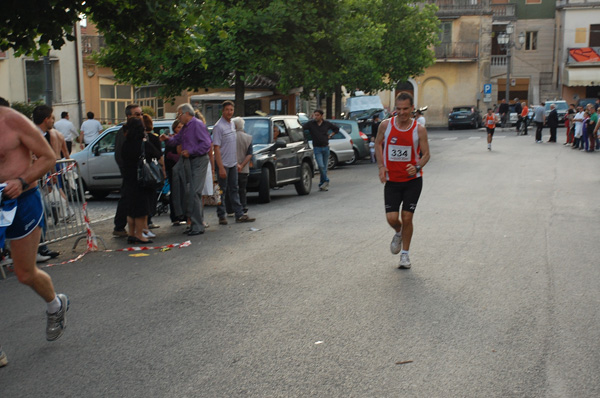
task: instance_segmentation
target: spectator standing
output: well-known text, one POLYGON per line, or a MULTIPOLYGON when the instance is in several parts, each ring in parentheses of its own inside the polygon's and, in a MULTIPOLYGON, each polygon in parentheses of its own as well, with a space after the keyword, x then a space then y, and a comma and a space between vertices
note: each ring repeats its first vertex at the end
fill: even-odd
POLYGON ((234 110, 234 103, 230 101, 225 101, 222 105, 222 115, 215 125, 213 131, 213 142, 216 170, 218 177, 218 182, 225 196, 220 205, 217 205, 217 213, 220 225, 227 225, 225 201, 230 200, 233 210, 235 214, 236 222, 252 222, 256 220, 243 213, 243 208, 240 202, 238 182, 237 154, 235 126, 232 121, 234 110))
POLYGON ((81 128, 81 135, 79 136, 79 140, 81 144, 81 149, 90 144, 97 137, 98 137, 103 130, 103 128, 99 121, 95 120, 93 112, 87 112, 87 117, 88 119, 83 122, 81 128))
POLYGON ((308 130, 312 139, 314 155, 318 165, 320 176, 319 191, 328 191, 329 183, 329 179, 327 175, 327 167, 330 153, 329 146, 329 139, 339 132, 339 127, 328 121, 323 119, 323 111, 318 109, 313 112, 313 119, 302 125, 304 130, 308 130))
MULTIPOLYGON (((162 155, 162 145, 158 134, 154 132, 153 125, 153 121, 151 115, 144 114, 142 118, 145 130, 145 135, 149 143, 154 146, 160 155, 156 159, 160 165, 162 170, 163 176, 166 180, 166 174, 163 156, 162 155)), ((148 230, 158 228, 161 226, 156 225, 152 222, 152 218, 156 213, 156 209, 158 197, 157 191, 154 196, 151 198, 148 217, 148 224, 144 234, 152 239, 156 235, 148 230)), ((158 189, 162 190, 163 186, 158 189)))
POLYGON ((152 197, 155 196, 155 188, 142 187, 138 182, 137 176, 139 159, 142 153, 142 145, 144 145, 145 158, 147 162, 160 156, 160 151, 155 148, 146 138, 144 125, 141 118, 133 117, 127 120, 126 129, 127 133, 124 141, 122 145, 122 156, 124 188, 126 190, 127 202, 127 211, 128 237, 127 242, 131 244, 142 243, 153 243, 144 234, 146 228, 148 215, 152 197))
POLYGON ((550 113, 549 113, 547 122, 550 130, 550 137, 548 141, 550 143, 556 143, 557 135, 558 119, 558 115, 555 104, 551 104, 550 107, 550 113))
POLYGON ((376 163, 375 152, 375 136, 372 136, 370 139, 369 146, 371 161, 371 163, 376 163))
POLYGON ((417 122, 418 123, 424 127, 426 127, 426 120, 421 110, 417 110, 416 112, 417 122))
POLYGON ((506 101, 506 99, 502 99, 501 103, 499 107, 499 113, 501 121, 501 125, 502 129, 506 128, 507 124, 508 120, 509 122, 510 110, 509 105, 506 101))
POLYGON ((519 132, 520 127, 522 122, 523 122, 521 114, 522 114, 522 106, 519 100, 519 98, 515 98, 514 101, 515 108, 515 112, 517 115, 516 131, 519 132))
POLYGON ((574 124, 573 120, 575 113, 575 106, 574 104, 570 104, 567 113, 565 117, 566 139, 566 141, 564 145, 567 145, 572 144, 573 140, 574 130, 574 124))
POLYGON ((545 102, 541 102, 541 105, 536 107, 534 110, 534 120, 536 124, 536 138, 535 136, 536 143, 542 143, 542 132, 545 122, 545 102))
MULTIPOLYGON (((127 225, 127 210, 129 206, 128 202, 127 193, 129 191, 125 186, 125 180, 123 180, 120 192, 120 198, 117 205, 116 213, 114 219, 114 225, 113 236, 120 237, 125 237, 129 235, 125 229, 127 225)), ((122 148, 125 141, 127 125, 123 125, 118 131, 115 138, 115 160, 119 167, 121 175, 124 175, 124 165, 122 155, 122 148)), ((137 104, 128 104, 125 110, 127 121, 132 118, 141 118, 143 114, 141 106, 137 104)))
POLYGON ((582 106, 577 106, 577 112, 573 119, 575 129, 574 134, 573 146, 571 147, 574 149, 579 149, 580 143, 583 144, 581 138, 583 134, 583 126, 584 114, 582 106))
POLYGON ((189 175, 184 182, 186 186, 186 212, 190 218, 190 228, 187 233, 190 236, 198 235, 204 233, 205 229, 203 218, 203 211, 202 192, 206 181, 207 169, 209 166, 209 158, 208 153, 211 147, 211 140, 210 135, 206 126, 201 120, 195 117, 194 109, 191 104, 186 103, 178 106, 178 111, 177 115, 180 122, 185 124, 179 133, 170 138, 166 135, 161 135, 161 141, 167 141, 168 145, 181 145, 181 154, 180 162, 183 161, 183 168, 189 170, 189 175))
POLYGON ((63 111, 61 114, 61 119, 54 123, 54 128, 62 134, 66 143, 66 146, 68 151, 68 155, 70 155, 72 151, 72 146, 73 140, 77 140, 79 134, 77 130, 71 121, 68 112, 63 111))
POLYGON ((376 137, 381 120, 378 113, 373 118, 373 122, 371 126, 371 137, 376 137))
POLYGON ((522 107, 521 116, 522 122, 524 126, 523 131, 523 135, 528 135, 527 131, 528 127, 528 119, 529 109, 525 101, 521 102, 522 107))
MULTIPOLYGON (((170 218, 173 226, 177 226, 185 224, 186 219, 184 210, 183 200, 185 196, 185 188, 183 184, 183 177, 181 163, 179 163, 180 157, 181 147, 175 144, 171 144, 167 141, 165 145, 165 168, 167 176, 171 189, 171 193, 169 198, 170 212, 170 218)), ((183 126, 183 125, 179 120, 175 120, 172 125, 173 136, 174 135, 178 134, 183 126)))
POLYGON ((240 202, 242 206, 244 214, 247 214, 248 210, 247 201, 247 186, 249 175, 249 164, 253 155, 252 136, 244 132, 245 120, 239 117, 233 119, 236 130, 236 143, 238 167, 238 182, 240 202))

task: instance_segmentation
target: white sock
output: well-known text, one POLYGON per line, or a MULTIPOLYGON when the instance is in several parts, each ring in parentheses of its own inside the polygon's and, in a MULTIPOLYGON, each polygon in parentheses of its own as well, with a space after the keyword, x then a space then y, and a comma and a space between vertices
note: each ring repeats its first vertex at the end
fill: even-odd
POLYGON ((399 237, 401 237, 402 233, 401 235, 401 230, 400 232, 396 232, 395 235, 399 237))
POLYGON ((402 249, 401 252, 401 254, 407 254, 410 252, 407 250, 402 249))
POLYGON ((61 309, 62 304, 59 298, 58 298, 56 294, 55 297, 51 302, 47 303, 47 311, 49 314, 53 314, 57 312, 61 309))

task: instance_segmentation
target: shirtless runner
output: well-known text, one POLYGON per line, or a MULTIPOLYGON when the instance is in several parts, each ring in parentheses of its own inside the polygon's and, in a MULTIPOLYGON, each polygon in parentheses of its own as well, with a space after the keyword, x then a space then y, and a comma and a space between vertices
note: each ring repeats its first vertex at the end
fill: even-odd
MULTIPOLYGON (((22 114, 8 107, 0 106, 0 187, 2 219, 0 226, 0 246, 4 246, 4 240, 10 240, 14 271, 20 283, 29 286, 47 302, 47 318, 46 339, 52 342, 61 336, 66 326, 66 315, 69 305, 68 297, 63 294, 56 294, 50 275, 36 267, 37 248, 40 241, 43 210, 41 198, 36 182, 55 166, 55 154, 36 126, 22 114), (36 156, 36 160, 32 162, 32 154, 36 156), (16 206, 16 211, 11 211, 16 206)), ((6 363, 6 357, 0 347, 0 362, 6 363)))

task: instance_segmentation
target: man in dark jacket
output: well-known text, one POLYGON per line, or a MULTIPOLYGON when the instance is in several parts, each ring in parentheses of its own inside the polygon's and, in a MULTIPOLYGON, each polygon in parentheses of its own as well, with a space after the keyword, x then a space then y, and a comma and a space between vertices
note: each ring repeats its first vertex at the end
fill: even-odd
POLYGON ((509 121, 509 104, 505 101, 507 100, 503 99, 499 107, 498 113, 499 113, 501 120, 501 125, 503 129, 507 126, 507 121, 509 121))
POLYGON ((522 111, 522 106, 519 100, 519 98, 515 98, 514 105, 515 103, 515 111, 517 115, 516 131, 518 132, 522 122, 523 122, 523 119, 521 115, 522 111))
POLYGON ((339 127, 330 122, 323 119, 323 111, 319 109, 314 110, 313 119, 304 124, 303 125, 303 129, 309 131, 313 144, 314 156, 315 156, 320 172, 320 177, 319 190, 324 191, 328 191, 329 181, 327 174, 327 168, 329 156, 329 139, 339 131, 339 127))
POLYGON ((553 104, 551 104, 550 107, 551 110, 549 114, 547 119, 547 123, 550 129, 550 138, 547 142, 556 142, 557 131, 558 123, 559 123, 558 118, 557 110, 555 108, 557 107, 553 104))

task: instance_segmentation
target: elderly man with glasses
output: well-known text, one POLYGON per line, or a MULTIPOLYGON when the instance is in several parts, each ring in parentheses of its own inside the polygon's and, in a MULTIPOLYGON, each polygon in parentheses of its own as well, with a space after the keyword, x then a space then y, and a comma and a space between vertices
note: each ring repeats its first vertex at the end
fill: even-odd
POLYGON ((161 141, 168 141, 171 146, 181 145, 182 149, 181 155, 185 169, 190 171, 186 176, 185 186, 190 188, 186 192, 186 212, 191 221, 191 226, 187 234, 191 236, 203 234, 205 229, 203 221, 203 213, 202 192, 206 179, 207 169, 209 162, 208 152, 210 151, 212 142, 206 125, 199 119, 195 117, 194 109, 191 104, 186 103, 179 106, 177 116, 179 120, 184 126, 178 134, 170 138, 165 133, 160 137, 161 141))

